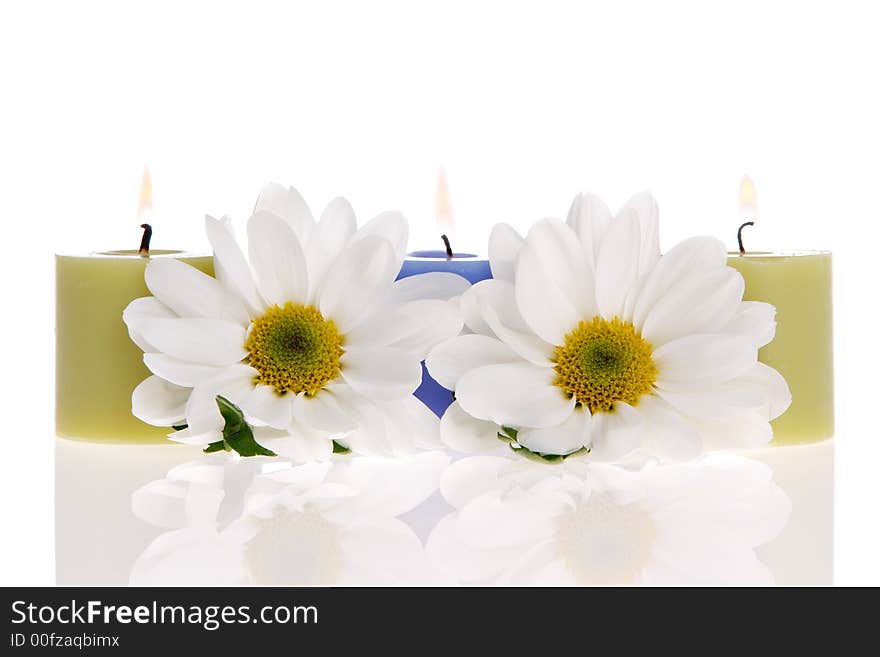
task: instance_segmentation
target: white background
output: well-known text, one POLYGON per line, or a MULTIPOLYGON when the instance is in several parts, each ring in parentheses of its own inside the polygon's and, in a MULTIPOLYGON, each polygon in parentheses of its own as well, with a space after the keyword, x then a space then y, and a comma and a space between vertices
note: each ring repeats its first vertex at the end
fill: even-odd
POLYGON ((483 251, 491 224, 504 219, 523 229, 543 215, 563 215, 575 191, 597 191, 616 207, 633 193, 649 187, 660 201, 663 247, 694 233, 713 234, 734 245, 739 179, 748 171, 758 187, 759 223, 748 237, 752 248, 822 248, 835 250, 837 433, 836 573, 839 584, 880 583, 880 440, 876 425, 878 390, 877 231, 880 178, 879 22, 869 2, 607 2, 422 2, 302 3, 4 2, 0 8, 0 239, 2 245, 3 434, 0 438, 0 509, 4 528, 0 559, 0 584, 53 582, 53 252, 137 247, 135 207, 141 170, 149 163, 155 184, 155 247, 205 247, 201 219, 205 212, 245 218, 262 184, 271 180, 296 185, 316 210, 340 193, 351 199, 362 221, 383 209, 400 208, 410 219, 413 248, 437 247, 433 196, 440 167, 449 176, 459 249, 483 251))

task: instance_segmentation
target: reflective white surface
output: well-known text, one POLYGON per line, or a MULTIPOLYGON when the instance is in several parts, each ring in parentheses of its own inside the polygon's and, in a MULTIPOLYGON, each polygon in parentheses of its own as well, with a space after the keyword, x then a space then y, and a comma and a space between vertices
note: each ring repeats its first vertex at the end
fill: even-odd
POLYGON ((535 464, 514 454, 453 459, 440 451, 394 460, 337 455, 331 463, 298 466, 276 458, 242 459, 224 454, 204 455, 197 449, 171 445, 145 446, 100 445, 60 440, 56 441, 56 559, 58 584, 390 584, 830 584, 832 577, 833 441, 807 446, 765 448, 744 453, 713 454, 691 463, 648 467, 635 471, 591 464, 587 459, 569 459, 564 466, 535 464))

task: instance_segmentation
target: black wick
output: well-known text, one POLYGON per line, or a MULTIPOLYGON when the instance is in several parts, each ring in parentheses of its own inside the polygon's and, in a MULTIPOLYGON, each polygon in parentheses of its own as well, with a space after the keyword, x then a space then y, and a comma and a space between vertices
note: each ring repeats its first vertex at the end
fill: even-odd
POLYGON ((739 228, 737 234, 737 238, 739 249, 740 255, 745 255, 746 251, 742 239, 742 232, 744 227, 749 226, 753 226, 755 222, 753 221, 749 221, 742 224, 739 228))
POLYGON ((445 245, 446 253, 448 259, 453 259, 453 251, 449 239, 444 233, 441 237, 445 245))
POLYGON ((138 251, 140 255, 147 256, 149 253, 149 248, 152 235, 152 227, 148 224, 144 223, 139 226, 144 229, 144 230, 139 249, 138 251))

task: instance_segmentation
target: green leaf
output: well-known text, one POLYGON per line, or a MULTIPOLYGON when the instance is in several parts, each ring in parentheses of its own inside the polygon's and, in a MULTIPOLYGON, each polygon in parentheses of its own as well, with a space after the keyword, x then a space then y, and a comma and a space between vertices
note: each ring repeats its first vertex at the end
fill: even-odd
POLYGON ((500 431, 497 433, 499 439, 503 441, 508 443, 512 443, 516 441, 518 433, 517 429, 510 427, 506 427, 502 426, 500 431))
POLYGON ((234 404, 225 398, 218 395, 215 400, 225 422, 222 446, 218 446, 219 441, 211 444, 205 451, 219 451, 220 449, 233 450, 244 457, 264 455, 265 456, 277 456, 274 452, 258 444, 255 439, 251 428, 247 423, 241 410, 234 404))
POLYGON ((224 440, 221 440, 210 444, 204 449, 204 453, 211 453, 219 451, 229 451, 230 447, 226 443, 224 440))
POLYGON ((332 441, 333 449, 333 454, 348 454, 351 452, 350 448, 343 445, 334 440, 332 441))
POLYGON ((502 427, 497 435, 499 439, 507 443, 510 449, 528 459, 538 462, 548 464, 560 464, 568 458, 578 456, 589 453, 589 449, 583 447, 576 451, 565 455, 551 454, 535 452, 523 446, 517 442, 518 430, 510 427, 502 427))
POLYGON ((181 425, 172 425, 172 428, 176 431, 180 431, 185 429, 189 427, 186 423, 181 425))

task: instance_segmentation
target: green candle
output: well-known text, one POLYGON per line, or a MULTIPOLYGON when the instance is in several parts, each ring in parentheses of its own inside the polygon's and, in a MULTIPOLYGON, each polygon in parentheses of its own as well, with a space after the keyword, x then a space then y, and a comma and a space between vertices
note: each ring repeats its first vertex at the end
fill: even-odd
POLYGON ((81 256, 56 255, 56 434, 66 438, 105 442, 164 442, 168 429, 146 425, 131 414, 131 397, 133 389, 150 374, 143 362, 141 349, 132 342, 122 318, 123 311, 133 299, 150 295, 144 283, 144 270, 150 258, 177 258, 209 274, 213 274, 213 257, 198 256, 177 251, 150 251, 149 257, 136 251, 112 251, 81 256))
POLYGON ((832 257, 830 252, 754 253, 730 253, 728 264, 738 270, 745 279, 745 300, 763 301, 775 305, 777 326, 775 339, 759 351, 759 360, 779 371, 786 378, 792 394, 792 404, 784 414, 772 422, 774 434, 773 444, 811 443, 831 437, 834 432, 833 388, 832 295, 832 257))

